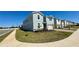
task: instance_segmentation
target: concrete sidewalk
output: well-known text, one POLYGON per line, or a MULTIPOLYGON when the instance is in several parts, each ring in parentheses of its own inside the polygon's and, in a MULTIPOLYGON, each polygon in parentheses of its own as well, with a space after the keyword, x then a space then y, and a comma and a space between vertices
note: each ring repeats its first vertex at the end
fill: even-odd
POLYGON ((17 41, 15 37, 16 31, 15 29, 9 36, 6 36, 8 37, 4 39, 0 44, 0 46, 5 47, 78 47, 79 45, 79 29, 72 34, 72 35, 65 39, 59 41, 46 43, 25 43, 17 41))
POLYGON ((74 30, 70 30, 60 29, 55 29, 53 30, 59 31, 70 32, 74 32, 74 30))

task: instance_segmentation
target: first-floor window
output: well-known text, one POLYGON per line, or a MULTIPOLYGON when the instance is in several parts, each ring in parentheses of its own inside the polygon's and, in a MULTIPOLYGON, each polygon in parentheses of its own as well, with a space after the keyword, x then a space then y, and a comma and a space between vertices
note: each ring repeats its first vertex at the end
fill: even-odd
POLYGON ((38 23, 38 28, 40 28, 40 23, 38 23))

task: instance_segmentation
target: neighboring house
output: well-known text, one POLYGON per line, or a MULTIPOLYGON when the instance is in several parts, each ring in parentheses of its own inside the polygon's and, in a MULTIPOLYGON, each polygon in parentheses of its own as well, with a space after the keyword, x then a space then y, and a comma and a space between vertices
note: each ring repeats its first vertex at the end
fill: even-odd
POLYGON ((67 27, 67 22, 68 21, 64 20, 65 24, 65 27, 67 27))
POLYGON ((75 25, 74 22, 70 22, 70 25, 75 25))
POLYGON ((73 22, 69 21, 67 21, 67 26, 73 25, 73 22))
POLYGON ((74 22, 73 22, 66 20, 65 21, 65 27, 68 27, 72 25, 75 25, 74 22))
POLYGON ((56 20, 56 27, 57 29, 61 28, 61 20, 56 18, 55 22, 56 20))
POLYGON ((54 30, 54 20, 53 16, 46 16, 46 18, 47 30, 54 30))
POLYGON ((78 23, 73 22, 74 25, 78 25, 78 23))
POLYGON ((65 20, 65 27, 69 26, 70 22, 71 21, 65 20))
POLYGON ((61 20, 61 28, 65 28, 65 20, 61 20))

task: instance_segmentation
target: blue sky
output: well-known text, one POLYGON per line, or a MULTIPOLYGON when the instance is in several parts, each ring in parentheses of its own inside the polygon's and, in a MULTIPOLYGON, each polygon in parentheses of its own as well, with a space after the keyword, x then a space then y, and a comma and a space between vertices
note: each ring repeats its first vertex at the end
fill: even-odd
MULTIPOLYGON (((18 26, 26 19, 29 14, 31 14, 32 11, 0 11, 0 26, 18 26)), ((67 20, 75 22, 79 22, 79 11, 43 11, 41 12, 45 14, 43 15, 52 15, 62 20, 65 19, 63 20, 67 20)))

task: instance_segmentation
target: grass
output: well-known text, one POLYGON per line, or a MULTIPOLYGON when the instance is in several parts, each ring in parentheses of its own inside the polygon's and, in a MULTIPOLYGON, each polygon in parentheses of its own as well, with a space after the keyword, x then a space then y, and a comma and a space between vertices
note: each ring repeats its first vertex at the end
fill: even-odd
POLYGON ((73 26, 72 25, 71 30, 75 30, 74 31, 78 29, 79 29, 79 26, 73 26))
POLYGON ((34 43, 39 43, 52 42, 64 39, 65 38, 72 34, 71 32, 63 32, 57 31, 43 32, 31 32, 27 31, 17 30, 16 33, 16 40, 23 42, 34 43))
POLYGON ((63 29, 70 30, 77 31, 75 30, 79 29, 79 26, 74 25, 74 26, 69 27, 71 28, 67 27, 63 29))
POLYGON ((4 41, 2 40, 4 39, 13 31, 9 31, 11 32, 5 34, 1 36, 0 37, 0 42, 4 41))

